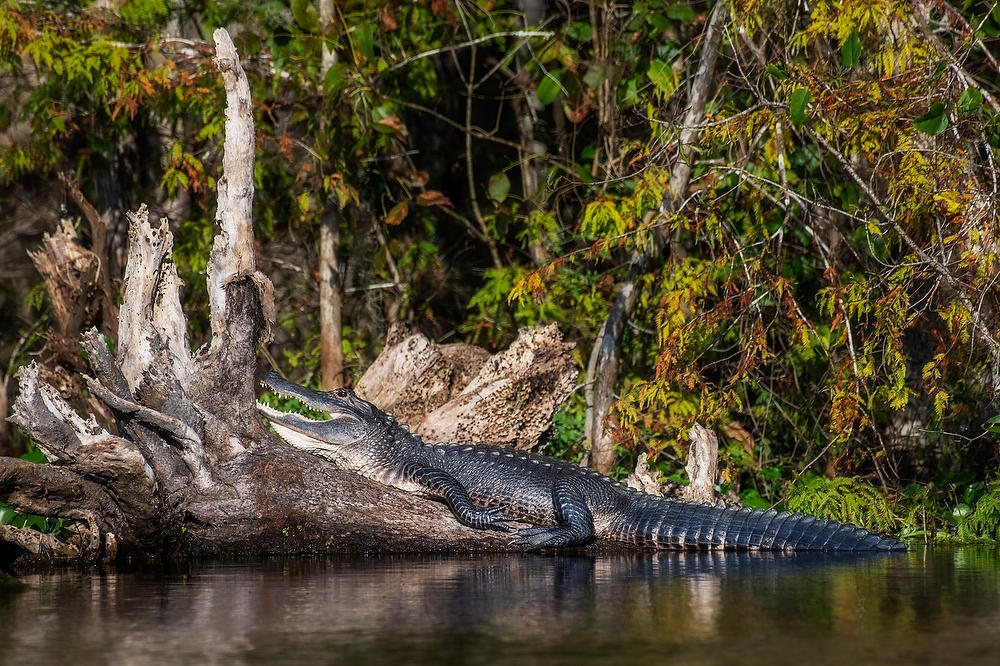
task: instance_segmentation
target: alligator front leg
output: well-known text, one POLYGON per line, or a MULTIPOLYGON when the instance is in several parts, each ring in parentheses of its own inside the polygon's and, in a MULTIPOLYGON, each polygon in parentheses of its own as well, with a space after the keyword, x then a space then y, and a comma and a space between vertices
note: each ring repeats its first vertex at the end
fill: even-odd
POLYGON ((455 516, 463 525, 478 529, 510 532, 511 528, 505 523, 513 519, 502 514, 503 507, 478 508, 473 503, 467 491, 456 479, 446 472, 429 466, 406 465, 403 469, 404 475, 416 482, 435 496, 444 499, 455 516))
POLYGON ((585 544, 594 538, 595 532, 592 514, 586 504, 580 491, 574 487, 570 477, 555 481, 552 492, 557 524, 553 526, 539 526, 519 531, 517 538, 512 541, 510 545, 522 545, 534 549, 571 546, 585 544))

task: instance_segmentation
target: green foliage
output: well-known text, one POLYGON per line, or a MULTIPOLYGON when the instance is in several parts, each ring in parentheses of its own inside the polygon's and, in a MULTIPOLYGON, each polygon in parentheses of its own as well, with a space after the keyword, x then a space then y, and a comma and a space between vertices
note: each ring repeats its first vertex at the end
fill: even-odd
POLYGON ((22 529, 34 529, 45 533, 54 534, 58 534, 61 530, 64 524, 64 518, 48 517, 18 513, 4 503, 0 501, 0 525, 8 525, 22 529))
POLYGON ((40 283, 31 288, 24 300, 27 307, 38 311, 42 311, 47 301, 47 291, 44 283, 40 283))
POLYGON ((546 454, 573 462, 578 462, 582 459, 584 452, 582 445, 584 439, 583 434, 586 406, 581 392, 573 393, 553 417, 553 424, 544 450, 546 454))
POLYGON ((491 199, 498 204, 502 204, 507 198, 510 191, 510 182, 507 176, 504 172, 499 172, 491 176, 488 182, 487 191, 491 199))
POLYGON ((544 105, 551 104, 557 97, 562 89, 561 79, 564 73, 564 69, 559 68, 547 72, 539 84, 536 93, 537 98, 540 103, 544 105))
POLYGON ((789 115, 795 125, 800 125, 805 122, 806 116, 805 114, 807 106, 811 100, 812 96, 809 90, 804 88, 799 88, 793 91, 789 99, 789 115))
POLYGON ((860 38, 856 31, 852 31, 841 47, 842 62, 844 66, 849 68, 853 67, 859 63, 862 46, 860 38))
POLYGON ((44 454, 37 446, 34 442, 29 440, 28 450, 20 456, 21 459, 40 464, 44 464, 48 463, 48 459, 44 454))
MULTIPOLYGON (((257 399, 262 403, 282 412, 294 412, 308 417, 315 420, 329 420, 330 415, 324 412, 310 408, 296 398, 282 394, 266 391, 257 399)), ((323 390, 318 385, 318 375, 308 373, 302 381, 302 385, 317 390, 323 390)))
POLYGON ((948 120, 944 105, 939 102, 934 102, 928 110, 914 120, 914 126, 922 132, 933 135, 943 132, 948 127, 948 120))
POLYGON ((982 92, 975 88, 968 88, 963 91, 958 100, 958 108, 963 114, 970 115, 976 113, 982 105, 984 100, 982 92))
POLYGON ((1000 539, 1000 481, 995 480, 987 484, 980 483, 974 490, 971 485, 967 492, 958 514, 961 519, 958 525, 958 538, 965 540, 989 539, 994 541, 1000 539))
POLYGON ((790 488, 786 502, 787 506, 790 510, 852 523, 880 533, 893 533, 901 524, 900 518, 895 514, 882 491, 875 488, 856 477, 839 477, 831 479, 813 474, 806 474, 790 488))

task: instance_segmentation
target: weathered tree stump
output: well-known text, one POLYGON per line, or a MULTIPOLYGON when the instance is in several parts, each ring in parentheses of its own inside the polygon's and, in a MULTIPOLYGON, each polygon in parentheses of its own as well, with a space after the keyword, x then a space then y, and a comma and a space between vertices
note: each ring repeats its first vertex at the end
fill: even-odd
POLYGON ((689 432, 690 445, 686 470, 691 483, 685 487, 681 497, 687 501, 717 503, 719 499, 715 491, 718 452, 719 444, 717 434, 698 424, 694 424, 689 432))
POLYGON ((573 345, 563 342, 556 325, 523 330, 509 349, 491 356, 485 350, 466 344, 433 345, 421 334, 409 334, 397 327, 390 331, 385 350, 365 373, 357 385, 357 393, 410 426, 428 441, 485 443, 517 446, 522 449, 533 449, 550 426, 552 415, 574 388, 577 374, 570 353, 573 345))
MULTIPOLYGON (((106 560, 126 555, 290 553, 506 549, 509 535, 468 529, 457 522, 445 505, 374 483, 283 443, 267 429, 256 412, 256 348, 269 337, 275 317, 270 281, 255 269, 252 227, 253 131, 248 87, 228 33, 216 31, 217 61, 227 92, 226 138, 217 219, 220 226, 209 261, 208 276, 212 338, 206 347, 191 353, 171 252, 173 240, 165 219, 152 224, 144 207, 130 216, 130 246, 115 354, 94 328, 82 339, 92 376, 84 376, 92 399, 99 399, 114 416, 115 425, 82 416, 48 381, 37 363, 19 370, 20 391, 10 420, 22 427, 50 459, 47 465, 0 457, 0 499, 19 512, 66 518, 66 527, 56 536, 0 525, 0 564, 26 554, 45 559, 106 560)), ((413 336, 398 338, 361 382, 370 399, 403 418, 420 419, 418 428, 431 438, 479 440, 533 446, 574 384, 576 373, 568 348, 553 327, 524 332, 510 350, 494 356, 467 346, 436 346, 413 336)))

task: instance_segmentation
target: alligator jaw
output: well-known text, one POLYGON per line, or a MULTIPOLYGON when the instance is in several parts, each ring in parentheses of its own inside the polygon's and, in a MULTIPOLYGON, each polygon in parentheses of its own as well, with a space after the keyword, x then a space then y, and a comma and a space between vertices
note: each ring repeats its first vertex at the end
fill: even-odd
POLYGON ((329 446, 322 438, 318 438, 315 424, 325 423, 293 412, 281 412, 259 401, 256 404, 258 411, 266 417, 272 427, 282 440, 296 447, 312 451, 321 450, 329 446))
POLYGON ((295 412, 282 412, 258 401, 257 408, 269 421, 280 437, 289 444, 314 453, 332 450, 338 446, 355 442, 364 435, 365 429, 358 407, 359 401, 348 392, 343 397, 334 392, 320 392, 286 381, 276 373, 268 372, 260 380, 264 387, 278 394, 295 398, 314 410, 320 411, 329 416, 329 420, 316 420, 295 412))

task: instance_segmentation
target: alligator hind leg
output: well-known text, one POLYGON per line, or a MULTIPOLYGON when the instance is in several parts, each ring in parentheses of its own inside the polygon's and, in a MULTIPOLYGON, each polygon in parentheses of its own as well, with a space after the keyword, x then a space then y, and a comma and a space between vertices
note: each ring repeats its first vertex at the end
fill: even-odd
POLYGON ((538 526, 519 531, 517 538, 512 541, 510 545, 519 545, 534 549, 580 545, 591 541, 595 534, 593 518, 580 492, 572 484, 569 479, 559 479, 554 484, 552 494, 557 523, 553 526, 538 526))
POLYGON ((404 474, 435 495, 444 499, 455 516, 463 525, 478 529, 510 532, 512 528, 505 524, 512 519, 502 514, 504 507, 479 508, 474 505, 467 491, 456 479, 446 472, 432 467, 411 465, 403 468, 404 474))

